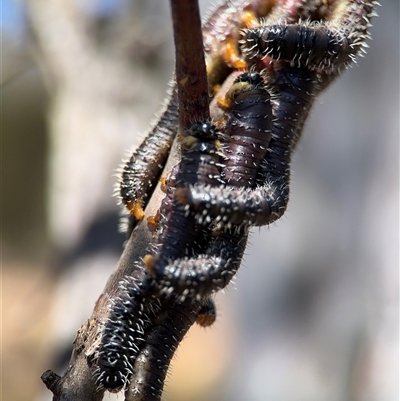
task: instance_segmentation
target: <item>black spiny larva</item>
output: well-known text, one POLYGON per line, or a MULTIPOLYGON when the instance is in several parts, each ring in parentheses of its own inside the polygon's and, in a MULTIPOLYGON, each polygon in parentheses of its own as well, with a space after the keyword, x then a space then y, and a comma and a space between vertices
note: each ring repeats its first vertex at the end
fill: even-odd
POLYGON ((260 219, 260 214, 264 214, 266 207, 270 208, 269 199, 265 199, 267 195, 261 193, 261 188, 255 188, 257 176, 261 173, 263 160, 268 153, 273 129, 272 109, 269 92, 265 89, 262 77, 256 72, 242 74, 236 79, 232 87, 228 92, 224 103, 227 111, 222 130, 224 134, 221 140, 225 157, 223 174, 229 186, 222 185, 215 187, 211 187, 197 184, 188 189, 178 191, 180 200, 197 213, 197 221, 202 224, 214 221, 226 224, 243 225, 257 224, 260 219))
POLYGON ((316 73, 305 69, 301 69, 287 66, 278 70, 270 83, 274 96, 273 114, 274 118, 272 136, 267 150, 256 176, 256 186, 227 191, 224 187, 210 188, 193 187, 184 200, 195 211, 199 214, 198 221, 203 222, 212 219, 223 223, 252 225, 259 226, 269 224, 281 217, 286 209, 289 195, 290 164, 291 156, 297 142, 306 118, 313 103, 316 86, 316 73))
POLYGON ((164 292, 177 295, 181 295, 181 299, 194 298, 207 295, 226 287, 239 268, 247 242, 248 231, 248 227, 243 226, 239 227, 233 226, 222 229, 215 228, 212 233, 208 248, 204 248, 204 252, 196 256, 176 259, 165 266, 162 277, 158 280, 164 288, 164 292))
POLYGON ((368 31, 372 17, 376 15, 374 8, 378 3, 374 0, 355 0, 345 7, 337 5, 338 9, 334 11, 332 19, 328 22, 312 22, 306 21, 295 24, 273 25, 263 26, 243 31, 243 38, 240 42, 242 51, 245 58, 250 59, 267 56, 275 60, 282 59, 290 62, 292 66, 304 67, 328 74, 338 74, 354 62, 358 54, 365 52, 366 41, 370 36, 368 31))
POLYGON ((154 320, 153 324, 146 337, 146 343, 136 359, 133 368, 133 373, 129 387, 126 395, 129 399, 137 401, 160 401, 162 394, 166 375, 171 361, 178 346, 189 329, 198 318, 198 316, 205 304, 201 302, 188 299, 182 302, 172 300, 167 304, 163 306, 162 310, 154 320))
POLYGON ((126 385, 133 370, 133 363, 143 341, 145 322, 145 306, 147 290, 146 286, 143 282, 132 277, 126 277, 120 284, 120 295, 113 300, 109 317, 105 323, 104 329, 99 346, 96 353, 96 369, 95 373, 96 381, 100 387, 104 388, 111 392, 117 392, 126 385))
POLYGON ((296 24, 292 25, 284 25, 264 26, 246 31, 245 42, 246 40, 245 57, 252 58, 258 55, 267 56, 277 60, 282 59, 290 62, 292 66, 306 67, 312 70, 319 70, 332 71, 336 69, 338 65, 348 65, 353 61, 356 51, 353 47, 352 41, 339 31, 330 29, 325 25, 319 24, 296 24))
POLYGON ((258 72, 247 72, 242 74, 236 79, 226 95, 223 104, 226 109, 225 117, 219 130, 222 132, 221 141, 223 143, 224 167, 222 174, 225 184, 238 187, 254 187, 256 173, 260 167, 260 163, 267 151, 272 131, 272 112, 269 93, 262 77, 258 72))
POLYGON ((161 205, 158 235, 156 243, 151 251, 151 255, 145 257, 146 265, 157 280, 160 281, 164 274, 164 269, 167 264, 187 255, 193 256, 209 234, 201 227, 196 225, 194 216, 188 216, 183 205, 176 199, 176 192, 179 188, 200 182, 215 185, 221 183, 220 173, 221 167, 220 145, 215 132, 215 127, 208 123, 193 125, 189 133, 182 142, 182 158, 180 163, 174 167, 166 182, 167 194, 161 205))
POLYGON ((144 215, 144 210, 151 195, 160 177, 177 131, 178 121, 178 105, 175 92, 173 89, 171 98, 166 109, 155 127, 129 159, 123 167, 119 185, 119 191, 122 202, 130 213, 130 217, 132 220, 130 230, 131 231, 139 220, 143 219, 144 215))
MULTIPOLYGON (((222 150, 224 157, 224 165, 221 175, 226 183, 216 186, 206 186, 200 180, 196 183, 195 187, 207 202, 209 191, 213 194, 219 194, 221 198, 215 197, 212 202, 220 216, 225 216, 226 210, 218 210, 218 204, 227 193, 234 191, 233 187, 253 188, 261 162, 266 153, 271 136, 272 128, 272 112, 269 93, 265 88, 264 81, 261 75, 255 72, 241 74, 235 81, 222 102, 227 111, 226 115, 220 123, 222 150)), ((205 295, 225 287, 239 268, 247 240, 248 228, 239 224, 239 226, 217 226, 211 232, 211 237, 208 244, 198 256, 181 258, 171 261, 164 269, 163 285, 176 294, 187 296, 205 295)), ((176 190, 178 199, 183 200, 191 188, 183 187, 176 190)), ((205 216, 207 223, 212 223, 212 220, 205 216)))

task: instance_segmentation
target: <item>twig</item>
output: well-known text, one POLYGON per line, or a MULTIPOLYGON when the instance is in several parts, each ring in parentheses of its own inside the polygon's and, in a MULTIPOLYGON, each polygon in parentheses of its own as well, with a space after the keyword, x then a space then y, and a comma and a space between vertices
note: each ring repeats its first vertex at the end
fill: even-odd
POLYGON ((189 128, 195 121, 202 122, 210 120, 209 109, 208 86, 203 46, 203 42, 198 4, 198 0, 170 0, 172 14, 175 46, 176 69, 175 67, 179 102, 179 119, 180 127, 184 130, 189 128))

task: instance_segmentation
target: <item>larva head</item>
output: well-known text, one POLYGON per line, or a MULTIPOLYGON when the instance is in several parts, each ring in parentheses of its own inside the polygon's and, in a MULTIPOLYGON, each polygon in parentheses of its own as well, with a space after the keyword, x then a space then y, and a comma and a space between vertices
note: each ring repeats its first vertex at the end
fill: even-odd
POLYGON ((126 205, 127 208, 134 217, 139 221, 143 219, 144 215, 144 211, 142 205, 143 201, 142 200, 139 200, 135 201, 127 202, 126 205))
POLYGON ((197 145, 201 145, 202 143, 210 141, 214 141, 217 139, 216 132, 216 128, 213 124, 206 122, 208 123, 199 123, 192 125, 187 135, 184 139, 182 143, 182 151, 191 151, 197 149, 197 145))
POLYGON ((256 87, 261 87, 264 85, 264 81, 261 75, 257 72, 253 71, 254 72, 246 72, 240 75, 234 80, 234 84, 242 82, 242 83, 246 83, 251 84, 253 88, 256 87))
POLYGON ((225 105, 227 109, 231 106, 232 102, 236 101, 240 96, 250 92, 254 93, 256 91, 265 92, 264 84, 264 80, 261 75, 257 72, 247 72, 242 74, 237 78, 235 80, 233 84, 226 94, 225 97, 225 105))
POLYGON ((208 123, 198 123, 193 125, 190 129, 190 133, 195 137, 201 139, 215 139, 216 135, 216 129, 214 125, 210 123, 206 122, 208 123))
POLYGON ((152 255, 148 254, 144 256, 143 261, 146 267, 149 272, 153 273, 156 260, 156 258, 152 255))

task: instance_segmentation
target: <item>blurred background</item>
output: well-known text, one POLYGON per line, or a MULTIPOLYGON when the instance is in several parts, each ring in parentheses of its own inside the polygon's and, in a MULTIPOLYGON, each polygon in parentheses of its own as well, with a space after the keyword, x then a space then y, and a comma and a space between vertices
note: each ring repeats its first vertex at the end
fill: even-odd
MULTIPOLYGON (((294 160, 290 205, 284 217, 271 227, 253 230, 242 268, 229 289, 217 295, 218 321, 208 330, 193 327, 175 357, 166 385, 165 400, 274 401, 391 401, 399 399, 398 334, 399 330, 399 1, 388 0, 378 10, 380 17, 375 19, 368 54, 319 97, 309 118, 294 160)), ((52 0, 2 1, 2 312, 2 399, 51 401, 51 394, 41 382, 40 375, 49 368, 63 375, 77 328, 86 321, 121 253, 124 238, 117 231, 119 208, 113 193, 117 168, 132 146, 139 144, 160 106, 173 70, 173 43, 168 1, 52 0)), ((200 1, 203 16, 210 5, 208 1, 200 1)), ((104 400, 116 398, 106 393, 104 400)))

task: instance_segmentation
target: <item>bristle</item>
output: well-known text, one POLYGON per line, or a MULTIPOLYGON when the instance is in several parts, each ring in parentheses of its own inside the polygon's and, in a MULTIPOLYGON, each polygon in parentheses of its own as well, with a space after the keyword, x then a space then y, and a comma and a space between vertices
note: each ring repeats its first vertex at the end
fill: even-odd
POLYGON ((96 352, 95 358, 97 367, 95 374, 97 384, 111 392, 118 392, 128 383, 130 375, 133 373, 133 363, 143 341, 144 329, 144 317, 143 315, 146 292, 145 284, 131 277, 127 277, 120 282, 120 289, 119 296, 114 298, 110 306, 110 314, 104 325, 101 341, 96 352))

